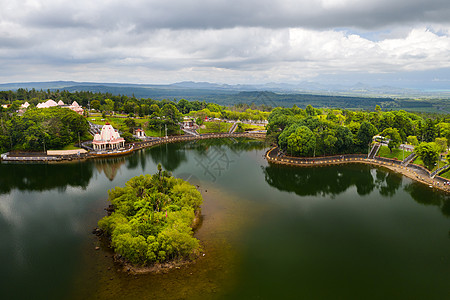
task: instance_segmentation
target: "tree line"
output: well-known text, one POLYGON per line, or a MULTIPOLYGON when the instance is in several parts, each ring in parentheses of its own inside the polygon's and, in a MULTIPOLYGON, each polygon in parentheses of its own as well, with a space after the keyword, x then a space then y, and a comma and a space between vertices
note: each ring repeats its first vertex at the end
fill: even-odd
POLYGON ((430 169, 441 153, 446 151, 450 137, 450 117, 446 116, 434 118, 425 118, 417 114, 401 111, 381 111, 380 107, 376 106, 375 111, 354 111, 338 109, 319 109, 308 105, 305 110, 294 106, 290 108, 277 108, 273 110, 268 119, 268 136, 278 144, 281 150, 290 155, 299 156, 315 156, 332 155, 348 153, 367 153, 374 136, 380 135, 390 140, 389 147, 391 151, 402 143, 409 143, 415 145, 417 154, 422 157, 425 165, 430 169), (435 157, 429 160, 428 156, 435 157), (430 152, 435 153, 429 156, 430 152))
POLYGON ((88 121, 85 118, 69 109, 56 107, 45 109, 30 109, 25 111, 23 115, 15 114, 10 114, 7 112, 0 112, 0 152, 2 153, 11 150, 27 150, 44 151, 47 149, 60 149, 68 145, 90 137, 88 121))

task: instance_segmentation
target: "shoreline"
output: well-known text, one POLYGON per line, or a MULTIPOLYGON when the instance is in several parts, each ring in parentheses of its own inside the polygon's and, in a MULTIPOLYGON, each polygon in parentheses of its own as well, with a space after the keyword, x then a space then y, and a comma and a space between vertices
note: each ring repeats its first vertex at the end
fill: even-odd
POLYGON ((148 141, 140 141, 133 143, 131 148, 121 152, 99 153, 92 153, 88 152, 79 156, 77 155, 50 155, 39 152, 22 153, 24 155, 16 156, 8 156, 9 152, 8 152, 0 158, 0 162, 23 163, 31 163, 35 162, 44 163, 66 163, 70 161, 75 161, 99 158, 105 158, 128 155, 138 150, 152 147, 158 145, 170 143, 216 138, 239 137, 244 137, 256 139, 266 138, 266 133, 257 133, 247 132, 245 133, 219 133, 205 134, 197 136, 170 136, 166 138, 161 138, 148 141))
POLYGON ((367 164, 379 167, 383 167, 421 183, 426 185, 431 188, 450 193, 450 185, 446 185, 445 182, 450 182, 450 180, 439 176, 432 178, 430 176, 430 172, 421 166, 413 164, 406 166, 399 165, 399 161, 392 159, 377 157, 371 159, 364 157, 367 155, 349 154, 334 156, 311 158, 307 158, 283 156, 278 156, 272 157, 271 154, 275 149, 278 153, 278 147, 273 147, 267 151, 265 155, 266 160, 270 163, 295 166, 300 167, 311 167, 335 165, 354 163, 358 163, 367 164))
MULTIPOLYGON (((151 265, 147 266, 142 266, 134 265, 116 253, 111 245, 111 236, 107 235, 104 231, 96 227, 92 233, 96 235, 101 244, 107 244, 107 248, 114 253, 113 256, 113 261, 121 266, 116 270, 134 275, 157 274, 165 274, 174 269, 179 269, 183 266, 194 264, 199 259, 205 255, 201 246, 199 253, 194 254, 192 259, 177 259, 151 265)), ((201 227, 203 220, 202 210, 200 209, 196 211, 191 226, 193 233, 201 227)), ((112 210, 110 205, 105 209, 109 214, 112 210)), ((101 250, 98 246, 94 249, 101 250)))

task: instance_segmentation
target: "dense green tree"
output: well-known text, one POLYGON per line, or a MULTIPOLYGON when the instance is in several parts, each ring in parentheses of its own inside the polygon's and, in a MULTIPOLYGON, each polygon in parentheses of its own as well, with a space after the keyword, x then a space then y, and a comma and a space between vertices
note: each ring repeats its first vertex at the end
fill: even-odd
POLYGON ((25 150, 42 151, 50 149, 60 149, 70 144, 78 141, 78 137, 89 140, 90 136, 88 132, 89 126, 87 120, 82 116, 68 109, 55 107, 44 109, 28 109, 22 116, 18 115, 8 116, 3 114, 0 121, 0 149, 2 152, 6 150, 25 150))
POLYGON ((293 124, 284 130, 282 132, 279 136, 278 139, 278 144, 281 149, 286 150, 287 150, 288 143, 288 139, 290 135, 294 133, 301 125, 297 124, 293 124))
POLYGON ((423 140, 426 142, 433 142, 436 136, 436 127, 432 119, 427 119, 424 126, 422 136, 423 134, 423 140))
POLYGON ((440 153, 445 152, 447 151, 448 145, 448 140, 444 137, 442 138, 437 138, 436 137, 435 142, 438 147, 440 153))
POLYGON ((292 155, 305 156, 313 156, 316 143, 316 138, 312 131, 308 127, 304 126, 300 126, 291 134, 289 136, 287 140, 287 149, 288 153, 292 155))
POLYGON ((430 169, 429 170, 433 169, 439 158, 439 148, 437 144, 433 142, 422 142, 419 146, 415 147, 415 151, 417 155, 421 158, 426 168, 430 169))
POLYGON ((156 262, 178 259, 189 259, 196 255, 200 249, 199 241, 193 237, 192 226, 196 212, 199 212, 202 201, 201 195, 196 188, 187 182, 173 177, 158 165, 158 173, 151 175, 142 175, 130 179, 123 188, 119 187, 109 191, 109 199, 114 210, 111 215, 105 217, 99 221, 99 227, 106 233, 111 236, 111 245, 115 251, 133 264, 142 265, 150 265, 156 262))
POLYGON ((356 143, 358 147, 359 145, 359 150, 363 152, 367 151, 368 147, 368 146, 372 141, 373 135, 374 137, 377 133, 377 129, 370 123, 366 121, 364 121, 358 130, 356 137, 356 143))
POLYGON ((390 149, 391 153, 393 149, 399 147, 401 143, 401 138, 399 133, 397 129, 395 128, 386 128, 380 135, 389 139, 388 148, 390 149))
POLYGON ((416 136, 408 136, 407 139, 407 143, 411 145, 417 146, 419 144, 418 140, 416 136))

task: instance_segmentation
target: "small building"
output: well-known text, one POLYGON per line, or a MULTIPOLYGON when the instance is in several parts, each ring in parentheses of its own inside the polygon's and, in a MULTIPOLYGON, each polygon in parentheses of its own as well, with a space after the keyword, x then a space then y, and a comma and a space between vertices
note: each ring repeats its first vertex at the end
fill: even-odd
POLYGON ((134 129, 134 134, 137 138, 141 139, 145 139, 146 138, 145 131, 140 128, 136 128, 138 129, 134 129))
POLYGON ((186 129, 196 128, 194 127, 196 127, 196 123, 190 118, 185 117, 182 122, 182 127, 186 129))
POLYGON ((124 138, 120 137, 119 132, 115 129, 107 122, 102 128, 100 134, 96 133, 92 142, 93 148, 95 151, 115 150, 121 149, 125 147, 125 142, 124 138))

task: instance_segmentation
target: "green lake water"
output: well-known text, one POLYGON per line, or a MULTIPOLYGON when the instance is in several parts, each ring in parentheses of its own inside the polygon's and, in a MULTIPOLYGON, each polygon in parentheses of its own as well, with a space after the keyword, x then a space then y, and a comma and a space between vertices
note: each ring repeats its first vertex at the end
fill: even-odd
POLYGON ((164 145, 140 151, 125 157, 59 164, 0 164, 0 299, 450 299, 450 196, 387 170, 359 164, 312 168, 297 168, 268 164, 263 156, 268 147, 261 142, 243 139, 221 139, 164 145), (162 274, 129 275, 113 262, 112 253, 92 232, 98 220, 106 214, 107 190, 125 184, 132 176, 155 173, 158 162, 166 169, 198 186, 204 197, 201 226, 194 233, 201 241, 205 254, 194 263, 162 274))

